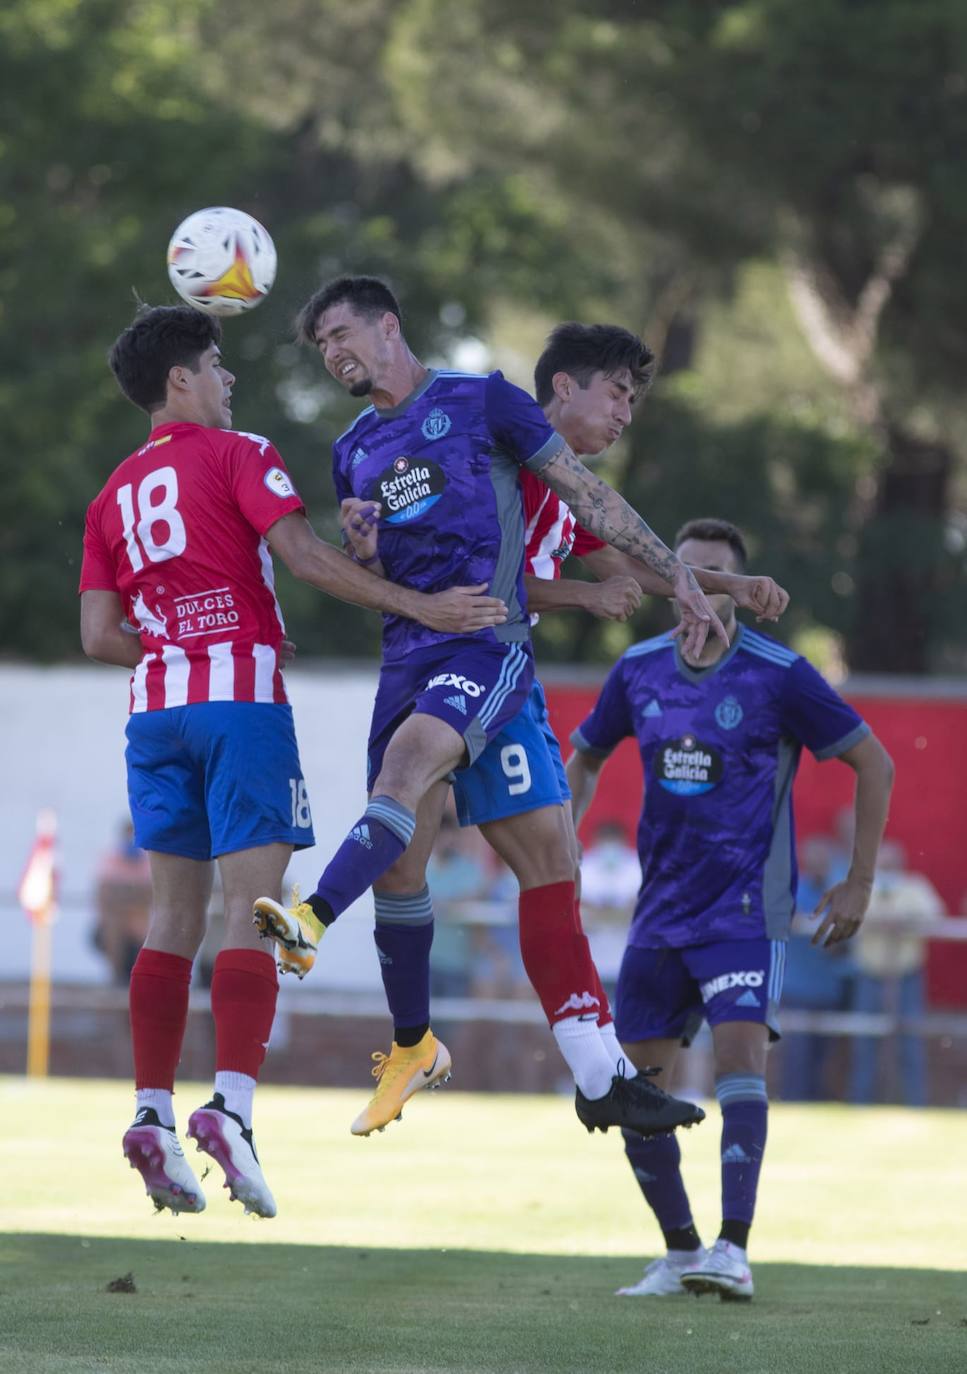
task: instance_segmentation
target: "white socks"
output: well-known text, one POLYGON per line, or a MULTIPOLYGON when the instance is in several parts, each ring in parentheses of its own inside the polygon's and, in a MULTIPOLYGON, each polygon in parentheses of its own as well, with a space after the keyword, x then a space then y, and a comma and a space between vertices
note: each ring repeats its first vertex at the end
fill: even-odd
POLYGON ((589 1099, 602 1098, 610 1090, 615 1071, 615 1064, 595 1019, 584 1020, 578 1016, 572 1016, 552 1025, 552 1033, 579 1089, 589 1099))
POLYGON ((248 1075, 234 1071, 219 1071, 215 1073, 214 1091, 223 1097, 226 1110, 240 1117, 246 1130, 251 1128, 254 1092, 256 1087, 256 1080, 248 1075))
POLYGON ((136 1113, 143 1108, 152 1108, 156 1113, 162 1125, 169 1128, 175 1128, 175 1118, 173 1106, 173 1095, 170 1091, 157 1088, 142 1088, 136 1090, 136 1113))
POLYGON ((626 1055, 616 1035, 615 1024, 613 1020, 602 1026, 598 1025, 598 1031, 607 1051, 611 1057, 616 1072, 621 1072, 623 1066, 625 1076, 630 1078, 635 1076, 637 1071, 626 1055))

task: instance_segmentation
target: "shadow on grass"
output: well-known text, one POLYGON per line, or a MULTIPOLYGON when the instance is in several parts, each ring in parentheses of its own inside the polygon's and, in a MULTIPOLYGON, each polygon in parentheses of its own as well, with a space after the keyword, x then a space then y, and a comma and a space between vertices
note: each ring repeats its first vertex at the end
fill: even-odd
POLYGON ((943 1374, 967 1371, 967 1276, 937 1271, 767 1264, 755 1265, 756 1299, 750 1304, 723 1303, 714 1298, 618 1299, 612 1291, 637 1277, 633 1261, 467 1251, 420 1251, 280 1245, 128 1240, 0 1233, 0 1368, 7 1374, 164 1374, 347 1371, 380 1374, 528 1374, 532 1371, 672 1374, 727 1370, 732 1374, 906 1374, 920 1370, 943 1374))

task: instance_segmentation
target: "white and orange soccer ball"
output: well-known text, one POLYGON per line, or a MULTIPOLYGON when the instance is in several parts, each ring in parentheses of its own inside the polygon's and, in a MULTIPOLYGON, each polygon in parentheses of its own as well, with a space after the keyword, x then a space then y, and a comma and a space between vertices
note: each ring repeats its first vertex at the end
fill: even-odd
POLYGON ((229 207, 212 207, 193 212, 178 226, 170 240, 167 253, 168 274, 173 287, 185 301, 203 311, 220 316, 236 315, 252 309, 263 300, 271 288, 276 274, 277 256, 273 242, 267 230, 248 213, 229 207))

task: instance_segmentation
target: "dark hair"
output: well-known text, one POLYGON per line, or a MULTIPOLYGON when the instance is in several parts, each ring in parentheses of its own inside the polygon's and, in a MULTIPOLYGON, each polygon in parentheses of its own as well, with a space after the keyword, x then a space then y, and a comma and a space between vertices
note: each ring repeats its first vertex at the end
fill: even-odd
POLYGON ((747 548, 742 534, 738 528, 729 521, 710 517, 690 520, 681 527, 675 537, 674 546, 676 550, 687 540, 691 539, 703 541, 719 541, 727 543, 735 555, 740 572, 745 570, 748 560, 747 548))
POLYGON ((142 304, 131 324, 116 339, 109 353, 109 364, 123 393, 132 403, 150 414, 166 402, 168 373, 173 366, 183 365, 197 372, 200 357, 210 346, 221 341, 221 327, 218 319, 186 305, 152 307, 142 304))
POLYGON ((597 372, 609 377, 625 368, 629 370, 636 395, 646 392, 655 374, 655 355, 638 336, 620 326, 567 322, 557 326, 548 337, 546 345, 535 367, 535 391, 538 404, 545 405, 553 398, 553 376, 563 371, 575 380, 582 389, 586 389, 597 372))
POLYGON ((316 346, 315 329, 319 319, 332 305, 347 302, 356 314, 370 319, 390 312, 402 325, 402 314, 397 299, 387 284, 376 277, 344 275, 331 281, 314 293, 298 314, 296 321, 296 336, 298 343, 316 346))

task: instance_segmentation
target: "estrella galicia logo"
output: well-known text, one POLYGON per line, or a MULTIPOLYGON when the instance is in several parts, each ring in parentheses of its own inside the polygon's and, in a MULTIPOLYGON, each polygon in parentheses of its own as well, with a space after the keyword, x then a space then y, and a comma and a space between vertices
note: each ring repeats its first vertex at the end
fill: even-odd
POLYGON ((443 437, 450 431, 452 420, 441 408, 437 407, 430 411, 422 423, 421 430, 425 438, 432 441, 443 437))
POLYGON ((719 726, 725 730, 735 729, 743 719, 743 711, 741 705, 735 697, 730 695, 723 699, 715 709, 715 719, 719 726))
POLYGON ((666 742, 660 746, 655 758, 655 768, 658 782, 664 789, 681 796, 694 796, 708 792, 718 785, 723 775, 722 757, 713 747, 700 741, 693 734, 687 733, 678 739, 666 742))
POLYGON ((401 455, 377 479, 371 496, 382 503, 384 524, 401 525, 419 519, 439 500, 446 487, 446 480, 442 469, 436 463, 413 460, 401 455))
POLYGON ((351 469, 355 469, 361 462, 365 460, 368 455, 366 450, 362 446, 357 446, 351 455, 350 464, 351 469))

